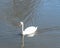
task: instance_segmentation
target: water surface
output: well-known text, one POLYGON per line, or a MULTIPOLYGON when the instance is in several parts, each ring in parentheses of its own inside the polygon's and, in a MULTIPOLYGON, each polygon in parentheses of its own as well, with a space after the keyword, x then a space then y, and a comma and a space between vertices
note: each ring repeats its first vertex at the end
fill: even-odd
POLYGON ((13 3, 14 3, 12 0, 0 0, 0 48, 21 48, 21 36, 19 34, 21 31, 21 27, 17 27, 16 24, 16 23, 20 21, 24 21, 25 27, 25 28, 32 25, 37 26, 38 26, 38 31, 37 29, 38 34, 36 34, 33 38, 29 38, 25 36, 25 48, 60 48, 60 21, 59 23, 60 19, 60 1, 58 0, 36 0, 38 1, 34 0, 30 0, 32 1, 28 0, 29 1, 26 0, 21 1, 19 0, 16 1, 14 5, 13 3))

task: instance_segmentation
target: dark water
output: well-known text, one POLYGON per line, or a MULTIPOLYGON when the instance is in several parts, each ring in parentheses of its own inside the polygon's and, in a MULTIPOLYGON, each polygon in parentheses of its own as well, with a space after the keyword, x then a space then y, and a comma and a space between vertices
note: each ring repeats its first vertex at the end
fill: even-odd
POLYGON ((38 26, 38 31, 37 29, 38 34, 32 38, 25 37, 25 48, 60 48, 60 0, 36 0, 38 1, 34 0, 15 0, 15 3, 14 1, 13 3, 14 0, 0 0, 0 48, 21 48, 21 36, 19 34, 21 31, 21 27, 17 27, 17 22, 22 21, 25 23, 25 27, 33 25, 36 26, 38 26))

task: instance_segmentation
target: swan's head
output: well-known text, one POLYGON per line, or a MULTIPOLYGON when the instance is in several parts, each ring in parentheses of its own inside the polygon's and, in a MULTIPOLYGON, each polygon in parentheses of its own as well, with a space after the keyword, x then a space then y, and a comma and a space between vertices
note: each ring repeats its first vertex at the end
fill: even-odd
POLYGON ((20 22, 21 25, 23 25, 23 22, 20 22))
POLYGON ((19 26, 23 25, 23 24, 22 20, 19 24, 19 26))

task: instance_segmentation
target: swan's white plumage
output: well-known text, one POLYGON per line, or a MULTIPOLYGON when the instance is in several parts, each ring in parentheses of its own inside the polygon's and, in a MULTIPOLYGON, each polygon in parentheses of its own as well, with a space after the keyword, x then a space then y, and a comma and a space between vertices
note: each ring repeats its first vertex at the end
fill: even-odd
POLYGON ((33 26, 27 27, 24 31, 24 26, 23 22, 20 22, 22 26, 22 35, 25 35, 23 36, 27 35, 29 37, 33 37, 34 36, 37 29, 37 27, 33 26))
POLYGON ((31 26, 29 27, 28 27, 23 31, 23 35, 25 35, 34 34, 37 29, 37 27, 31 26))

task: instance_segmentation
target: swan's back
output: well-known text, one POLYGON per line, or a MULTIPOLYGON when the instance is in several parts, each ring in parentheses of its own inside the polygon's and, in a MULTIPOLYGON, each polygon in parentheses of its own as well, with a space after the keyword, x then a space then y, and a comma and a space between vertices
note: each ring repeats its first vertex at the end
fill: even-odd
POLYGON ((35 33, 35 32, 37 29, 37 27, 31 26, 29 27, 28 27, 23 31, 23 35, 27 35, 35 33))

